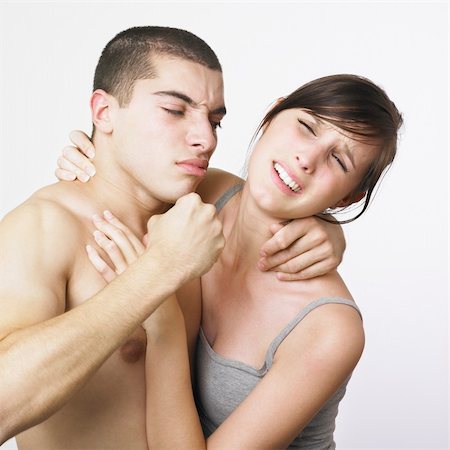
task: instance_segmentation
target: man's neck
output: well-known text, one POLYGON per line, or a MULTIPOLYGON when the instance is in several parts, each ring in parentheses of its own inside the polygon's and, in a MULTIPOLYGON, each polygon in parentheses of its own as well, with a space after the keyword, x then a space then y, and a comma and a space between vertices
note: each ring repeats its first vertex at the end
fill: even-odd
POLYGON ((81 186, 81 189, 102 209, 96 212, 100 214, 106 209, 110 211, 136 234, 141 236, 147 232, 146 223, 152 215, 166 212, 172 205, 163 202, 153 197, 138 181, 134 179, 114 161, 114 159, 107 149, 96 143, 96 156, 95 160, 96 170, 96 175, 87 183, 81 186))

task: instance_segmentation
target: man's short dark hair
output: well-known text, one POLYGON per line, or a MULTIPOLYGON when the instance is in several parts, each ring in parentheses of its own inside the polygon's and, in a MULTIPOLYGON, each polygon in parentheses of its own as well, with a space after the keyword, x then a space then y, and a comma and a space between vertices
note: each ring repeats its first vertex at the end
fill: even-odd
POLYGON ((158 56, 167 55, 201 64, 213 70, 222 71, 219 61, 215 53, 202 39, 187 31, 175 28, 152 26, 134 27, 123 31, 118 34, 107 44, 102 53, 96 68, 93 89, 101 89, 114 96, 122 107, 127 106, 131 98, 135 80, 156 78, 157 74, 151 59, 158 56))

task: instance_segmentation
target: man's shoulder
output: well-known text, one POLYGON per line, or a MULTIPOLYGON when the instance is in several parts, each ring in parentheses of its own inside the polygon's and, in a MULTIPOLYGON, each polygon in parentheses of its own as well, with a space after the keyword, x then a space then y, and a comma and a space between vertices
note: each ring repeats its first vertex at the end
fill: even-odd
POLYGON ((11 331, 52 317, 56 314, 64 312, 67 284, 72 272, 77 255, 77 239, 80 229, 80 222, 63 201, 63 193, 54 185, 41 189, 33 194, 21 204, 7 214, 0 223, 0 267, 4 275, 0 284, 1 305, 10 313, 0 321, 0 334, 5 335, 11 331))
POLYGON ((79 221, 71 209, 69 205, 68 199, 64 200, 64 192, 57 183, 45 187, 38 190, 22 203, 8 213, 2 220, 1 224, 3 229, 11 227, 21 229, 33 228, 35 231, 44 232, 48 231, 53 232, 64 227, 76 227, 79 221))
POLYGON ((15 251, 20 251, 27 254, 31 260, 35 257, 44 262, 59 264, 65 266, 69 265, 73 254, 79 244, 73 236, 79 236, 84 225, 82 220, 71 205, 72 201, 68 192, 59 188, 58 183, 38 190, 21 204, 7 214, 0 222, 0 243, 4 254, 13 257, 15 251))
POLYGON ((217 168, 209 168, 205 178, 198 187, 197 191, 204 202, 214 204, 219 197, 228 189, 233 186, 244 182, 243 179, 233 174, 217 168))

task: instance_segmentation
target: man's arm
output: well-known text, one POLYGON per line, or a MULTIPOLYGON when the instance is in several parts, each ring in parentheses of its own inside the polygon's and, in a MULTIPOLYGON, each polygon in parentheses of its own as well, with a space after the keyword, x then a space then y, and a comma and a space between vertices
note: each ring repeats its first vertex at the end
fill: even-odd
POLYGON ((223 245, 221 228, 209 205, 204 205, 192 194, 179 201, 166 215, 151 218, 152 236, 149 240, 147 251, 121 275, 97 294, 73 310, 64 313, 66 280, 69 276, 71 249, 65 250, 62 244, 71 231, 70 221, 52 205, 22 206, 4 219, 0 226, 0 272, 2 276, 0 283, 0 308, 2 312, 0 326, 0 442, 44 420, 60 408, 93 374, 109 356, 155 309, 181 285, 208 270, 216 259, 223 245), (202 237, 198 236, 197 229, 203 229, 202 237))
MULTIPOLYGON (((271 230, 274 235, 261 249, 260 269, 276 271, 279 279, 285 281, 303 280, 323 275, 336 269, 342 260, 345 249, 345 238, 340 225, 330 224, 315 217, 294 220, 285 226, 278 224, 274 224, 271 230)), ((87 182, 95 173, 95 168, 92 161, 95 155, 95 148, 86 134, 80 131, 73 131, 69 136, 75 146, 68 146, 63 149, 63 153, 58 159, 58 167, 55 172, 58 179, 71 181, 77 178, 83 182, 87 182)), ((220 196, 230 187, 244 181, 240 177, 219 169, 211 168, 197 190, 204 202, 214 204, 220 196)))

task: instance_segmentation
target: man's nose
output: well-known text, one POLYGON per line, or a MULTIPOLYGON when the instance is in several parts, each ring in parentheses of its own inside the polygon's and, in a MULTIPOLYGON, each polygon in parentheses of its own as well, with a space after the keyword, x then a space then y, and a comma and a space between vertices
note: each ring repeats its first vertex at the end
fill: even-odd
POLYGON ((215 149, 217 142, 216 134, 213 129, 209 120, 205 119, 200 119, 192 123, 190 127, 188 132, 187 139, 188 145, 195 148, 197 152, 201 154, 206 153, 212 154, 215 149))

